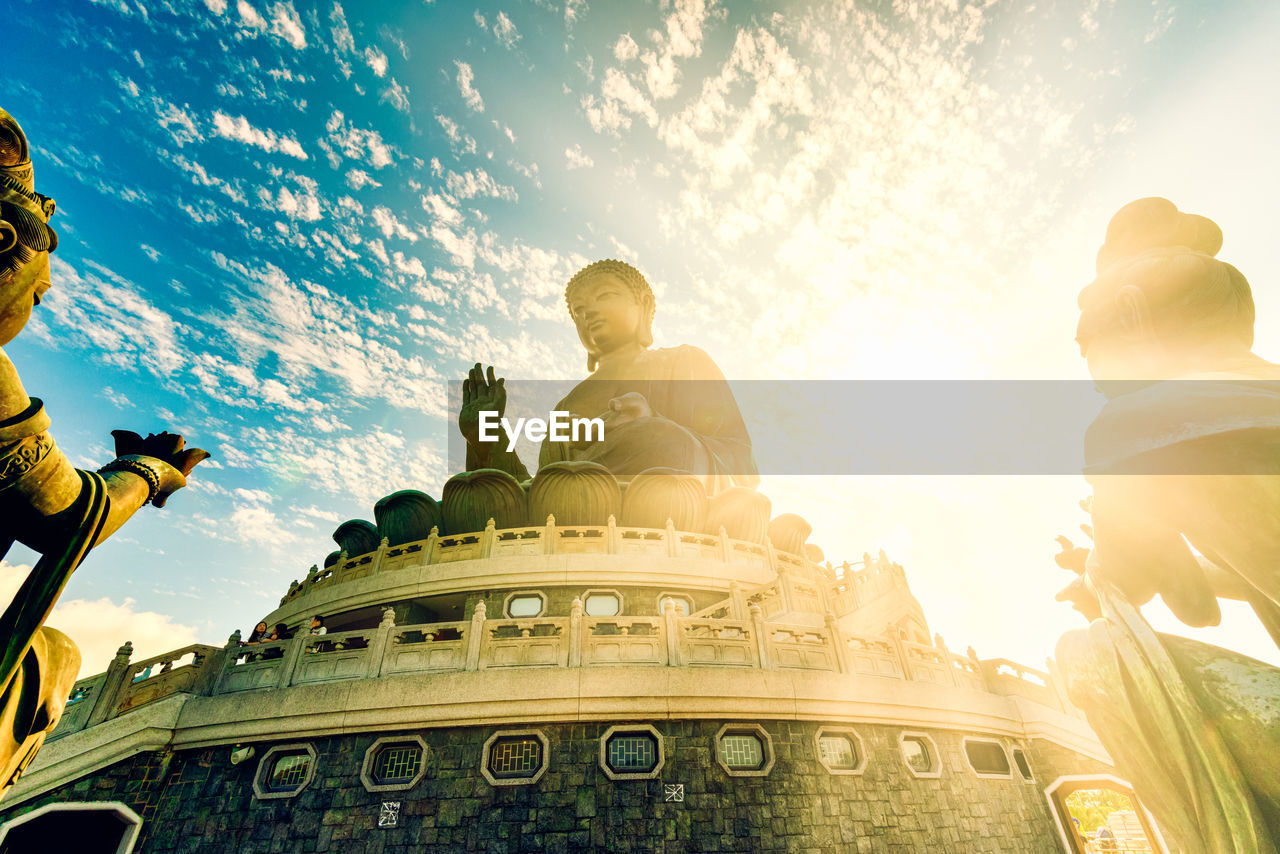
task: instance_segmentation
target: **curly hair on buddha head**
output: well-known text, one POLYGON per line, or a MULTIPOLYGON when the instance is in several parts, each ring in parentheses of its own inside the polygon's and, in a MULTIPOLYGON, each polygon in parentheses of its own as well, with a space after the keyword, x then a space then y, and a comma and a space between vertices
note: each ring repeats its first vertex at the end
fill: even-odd
POLYGON ((627 285, 641 310, 641 321, 638 337, 640 345, 647 347, 653 343, 652 324, 657 308, 652 290, 646 279, 636 268, 625 262, 614 259, 605 259, 593 263, 578 271, 567 283, 565 291, 566 304, 572 317, 577 321, 573 313, 573 296, 601 275, 612 275, 627 285))

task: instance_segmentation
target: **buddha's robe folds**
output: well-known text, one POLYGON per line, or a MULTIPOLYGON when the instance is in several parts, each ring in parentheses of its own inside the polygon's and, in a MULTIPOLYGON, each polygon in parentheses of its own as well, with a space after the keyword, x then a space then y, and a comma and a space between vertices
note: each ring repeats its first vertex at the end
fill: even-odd
POLYGON ((759 480, 747 430, 729 385, 711 358, 696 346, 644 350, 632 360, 617 365, 606 362, 558 403, 557 408, 579 417, 605 417, 604 441, 574 443, 542 441, 538 466, 565 460, 598 461, 623 481, 649 468, 661 467, 681 470, 703 477, 712 493, 733 485, 755 487, 759 480), (645 396, 653 415, 614 425, 609 420, 609 401, 632 392, 645 396))

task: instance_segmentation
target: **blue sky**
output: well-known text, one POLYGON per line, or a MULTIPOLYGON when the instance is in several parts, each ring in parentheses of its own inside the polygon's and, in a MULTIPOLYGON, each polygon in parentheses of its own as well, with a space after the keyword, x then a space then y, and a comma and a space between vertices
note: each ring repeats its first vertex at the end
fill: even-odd
MULTIPOLYGON (((178 430, 216 455, 164 511, 145 511, 75 575, 56 619, 98 658, 129 637, 143 654, 248 628, 333 547, 328 535, 342 519, 370 517, 377 497, 406 486, 439 494, 449 431, 444 385, 475 361, 493 362, 511 379, 581 378, 584 358, 563 308, 562 283, 587 261, 619 256, 644 270, 658 295, 657 345, 700 344, 732 378, 1085 378, 1074 342, 1075 294, 1092 276, 1092 257, 1111 212, 1133 197, 1158 194, 1221 222, 1228 238, 1222 256, 1242 268, 1257 290, 1259 352, 1276 359, 1280 332, 1268 227, 1280 189, 1271 164, 1277 121, 1276 13, 1261 3, 1216 7, 1163 3, 738 3, 533 0, 498 4, 115 0, 96 2, 11 3, 6 106, 34 141, 38 188, 58 200, 54 286, 27 332, 7 349, 32 394, 45 400, 60 445, 85 468, 109 460, 109 429, 178 430)), ((1081 523, 1082 479, 774 479, 765 482, 777 510, 811 517, 817 542, 836 560, 883 546, 904 563, 934 625, 952 646, 1039 663, 1075 617, 1051 598, 1064 581, 1052 564, 1052 537, 1081 523)), ((1266 654, 1246 632, 1235 645, 1266 654)))

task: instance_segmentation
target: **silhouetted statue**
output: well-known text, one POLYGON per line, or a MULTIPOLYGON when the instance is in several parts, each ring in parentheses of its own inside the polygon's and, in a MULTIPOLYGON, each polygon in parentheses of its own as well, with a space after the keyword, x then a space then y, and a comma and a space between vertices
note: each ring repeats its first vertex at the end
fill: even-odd
MULTIPOLYGON (((570 459, 598 462, 625 482, 646 469, 665 468, 699 475, 713 493, 735 484, 753 487, 759 482, 750 440, 732 392, 718 368, 706 353, 694 346, 650 350, 655 303, 649 284, 636 269, 620 261, 606 260, 591 264, 576 274, 566 286, 566 301, 586 352, 590 375, 555 406, 579 417, 600 418, 605 422, 604 441, 554 442, 549 438, 540 445, 539 466, 570 459)), ((479 442, 479 412, 506 410, 505 381, 477 364, 465 381, 459 426, 467 442, 467 469, 498 468, 522 482, 530 476, 525 466, 508 447, 505 434, 495 443, 479 442)))
POLYGON ((1180 212, 1166 199, 1142 199, 1124 207, 1113 217, 1097 261, 1097 279, 1080 294, 1079 342, 1091 374, 1110 400, 1090 429, 1086 443, 1094 549, 1085 556, 1063 537, 1058 563, 1080 575, 1058 598, 1070 599, 1091 621, 1089 627, 1063 636, 1057 654, 1070 697, 1085 712, 1096 733, 1182 854, 1275 851, 1280 826, 1280 670, 1226 649, 1154 632, 1137 609, 1158 593, 1181 620, 1198 627, 1219 622, 1218 595, 1248 601, 1280 642, 1280 391, 1280 368, 1252 354, 1254 307, 1248 283, 1237 269, 1215 258, 1223 236, 1212 220, 1180 212))
MULTIPOLYGON (((71 574, 94 546, 108 537, 146 503, 162 506, 170 494, 185 485, 185 477, 207 453, 198 449, 184 450, 183 437, 165 433, 144 439, 127 431, 115 431, 117 458, 96 473, 76 470, 54 443, 42 402, 28 396, 11 361, 0 350, 0 558, 18 540, 42 555, 0 618, 0 641, 4 648, 0 674, 4 700, 0 713, 0 795, 18 778, 60 716, 80 665, 79 651, 66 635, 43 625, 71 574)), ((19 335, 50 284, 49 254, 57 247, 57 234, 48 224, 55 202, 35 192, 27 138, 9 113, 0 109, 0 347, 19 335)))

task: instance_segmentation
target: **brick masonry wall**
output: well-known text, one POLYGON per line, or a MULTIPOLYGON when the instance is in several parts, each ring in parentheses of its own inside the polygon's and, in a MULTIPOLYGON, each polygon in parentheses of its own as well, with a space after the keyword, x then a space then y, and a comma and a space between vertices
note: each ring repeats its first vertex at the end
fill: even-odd
POLYGON ((118 800, 127 804, 145 819, 136 852, 203 852, 207 854, 264 854, 268 852, 340 852, 354 854, 569 851, 660 852, 972 852, 1044 854, 1062 849, 1042 790, 1060 775, 1110 771, 1108 767, 1041 740, 1024 746, 1036 780, 977 778, 963 755, 960 732, 931 731, 944 767, 940 779, 916 779, 906 768, 899 753, 897 727, 855 725, 869 760, 862 776, 831 775, 817 760, 814 735, 819 723, 785 721, 765 722, 777 760, 767 778, 729 777, 714 759, 714 738, 723 721, 658 721, 667 759, 658 780, 610 781, 599 766, 599 739, 610 723, 558 724, 540 726, 550 741, 550 767, 535 785, 494 788, 480 774, 484 741, 497 730, 478 727, 420 731, 430 748, 427 775, 409 791, 369 793, 358 777, 366 751, 381 733, 311 739, 319 758, 315 779, 296 798, 258 801, 251 783, 269 744, 258 744, 256 757, 235 767, 229 763, 230 747, 139 755, 1 813, 0 823, 50 802, 118 800), (377 827, 381 801, 402 802, 398 827, 377 827), (685 786, 683 803, 664 802, 664 783, 685 786))

